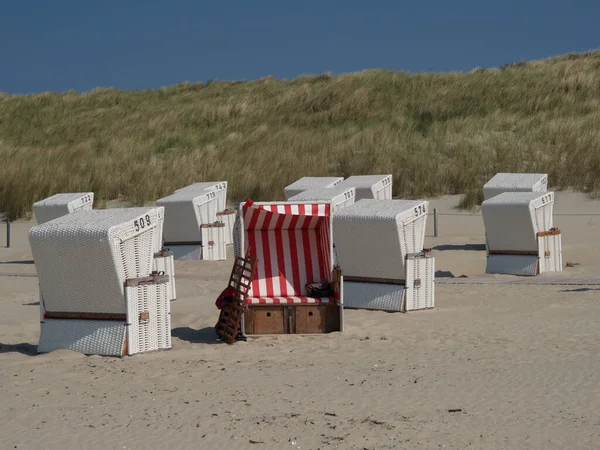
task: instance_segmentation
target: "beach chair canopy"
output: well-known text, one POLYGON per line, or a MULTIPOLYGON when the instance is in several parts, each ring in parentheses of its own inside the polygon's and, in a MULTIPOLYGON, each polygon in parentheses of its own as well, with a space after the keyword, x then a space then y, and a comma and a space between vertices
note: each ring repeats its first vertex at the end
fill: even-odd
POLYGON ((421 252, 423 248, 427 213, 429 209, 428 201, 396 200, 361 200, 352 205, 336 211, 333 215, 333 233, 338 264, 345 276, 401 280, 405 279, 405 267, 407 254, 421 252))
POLYGON ((164 233, 164 239, 166 243, 191 243, 198 244, 202 241, 200 227, 204 224, 212 224, 217 221, 218 202, 216 191, 185 189, 163 198, 156 201, 157 206, 164 207, 165 214, 164 233))
POLYGON ((289 199, 290 202, 300 202, 321 201, 330 202, 334 211, 335 210, 355 203, 355 187, 344 187, 336 186, 331 188, 312 188, 302 192, 294 196, 289 199))
POLYGON ((109 313, 126 313, 127 306, 124 297, 124 283, 127 278, 147 277, 153 269, 154 254, 160 250, 163 215, 163 208, 122 208, 117 209, 78 211, 32 228, 28 234, 46 310, 64 312, 109 313))
POLYGON ((364 199, 379 199, 381 200, 392 199, 392 175, 389 174, 385 175, 368 175, 352 176, 343 181, 339 186, 346 187, 354 187, 356 190, 356 201, 364 199))
POLYGON ((330 188, 339 185, 343 181, 343 177, 304 177, 285 187, 284 192, 285 199, 288 200, 292 197, 306 190, 314 188, 330 188))
POLYGON ((297 203, 255 203, 250 200, 240 205, 243 225, 241 247, 243 255, 258 257, 256 276, 252 282, 247 301, 250 305, 269 303, 275 304, 318 303, 335 301, 331 298, 311 298, 306 287, 306 283, 331 282, 333 270, 333 253, 331 237, 330 204, 325 202, 297 203))
POLYGON ((481 209, 484 221, 489 251, 538 251, 537 233, 551 230, 553 225, 554 192, 505 192, 483 202, 481 209))
POLYGON ((38 224, 42 224, 78 210, 91 210, 93 204, 94 196, 94 192, 84 192, 80 193, 59 193, 37 202, 33 204, 33 210, 38 224))
POLYGON ((217 205, 218 211, 222 211, 226 209, 228 181, 216 181, 214 182, 201 182, 190 185, 182 188, 175 191, 177 193, 184 191, 194 191, 198 192, 205 191, 212 191, 216 192, 217 196, 217 205))
POLYGON ((548 183, 548 174, 526 173, 498 173, 483 186, 484 201, 504 192, 546 192, 548 183))

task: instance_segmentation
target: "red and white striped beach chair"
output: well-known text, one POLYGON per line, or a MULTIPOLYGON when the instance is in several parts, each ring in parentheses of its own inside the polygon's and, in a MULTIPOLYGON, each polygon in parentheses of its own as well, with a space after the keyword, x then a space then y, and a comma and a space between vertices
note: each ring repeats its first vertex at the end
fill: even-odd
POLYGON ((240 205, 239 217, 241 224, 236 237, 242 257, 249 255, 258 258, 257 270, 249 291, 244 319, 244 330, 245 334, 325 333, 343 330, 343 280, 340 272, 334 267, 332 239, 331 206, 330 202, 293 203, 289 202, 271 203, 257 203, 250 200, 240 205), (331 287, 330 293, 310 291, 306 284, 325 283, 331 287))

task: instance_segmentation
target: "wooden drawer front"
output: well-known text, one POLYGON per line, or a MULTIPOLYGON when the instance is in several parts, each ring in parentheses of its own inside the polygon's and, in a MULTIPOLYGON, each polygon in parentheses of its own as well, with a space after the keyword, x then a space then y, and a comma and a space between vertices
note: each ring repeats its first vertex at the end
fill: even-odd
POLYGON ((340 331, 340 305, 329 304, 331 305, 312 305, 256 306, 248 306, 244 314, 245 328, 245 333, 249 335, 284 334, 307 334, 326 333, 340 331))
POLYGON ((295 307, 295 333, 300 334, 322 333, 326 331, 326 305, 305 305, 295 307))
POLYGON ((252 330, 247 330, 247 334, 283 334, 287 333, 287 324, 286 315, 284 310, 285 308, 280 306, 268 307, 261 306, 248 308, 249 316, 251 314, 252 330))

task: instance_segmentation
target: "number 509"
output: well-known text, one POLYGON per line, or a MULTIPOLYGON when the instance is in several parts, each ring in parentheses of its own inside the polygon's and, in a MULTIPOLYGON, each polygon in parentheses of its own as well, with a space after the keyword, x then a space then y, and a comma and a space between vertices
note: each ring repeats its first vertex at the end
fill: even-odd
POLYGON ((134 226, 136 231, 140 231, 139 230, 151 225, 151 220, 149 214, 144 217, 134 221, 134 226))

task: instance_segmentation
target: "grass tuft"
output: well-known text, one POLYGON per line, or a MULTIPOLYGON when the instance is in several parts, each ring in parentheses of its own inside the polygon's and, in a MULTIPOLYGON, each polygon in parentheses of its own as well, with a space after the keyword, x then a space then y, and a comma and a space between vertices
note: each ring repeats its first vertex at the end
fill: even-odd
POLYGON ((482 189, 471 189, 464 194, 461 198, 457 207, 459 209, 470 210, 474 210, 479 205, 483 202, 484 198, 482 189))

